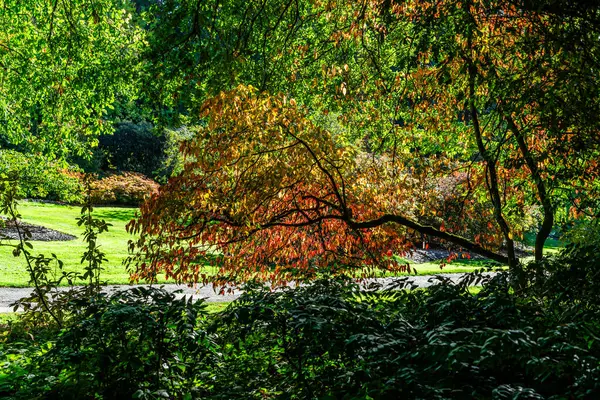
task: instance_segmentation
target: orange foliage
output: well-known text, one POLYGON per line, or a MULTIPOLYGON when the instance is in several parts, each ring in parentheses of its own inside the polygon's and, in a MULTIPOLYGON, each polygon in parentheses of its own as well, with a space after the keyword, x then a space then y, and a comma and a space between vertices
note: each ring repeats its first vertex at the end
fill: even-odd
MULTIPOLYGON (((339 272, 367 264, 381 266, 381 253, 389 251, 400 252, 406 249, 408 244, 393 226, 380 226, 373 229, 354 229, 347 222, 351 219, 364 220, 378 217, 386 206, 374 187, 366 197, 361 182, 369 171, 361 169, 354 149, 336 145, 329 133, 315 126, 304 116, 304 112, 283 97, 259 96, 253 88, 242 87, 209 100, 202 109, 209 122, 207 127, 200 130, 194 139, 182 146, 185 162, 184 171, 165 185, 141 207, 141 218, 129 225, 130 231, 142 233, 137 244, 147 262, 141 262, 134 278, 152 279, 153 274, 161 270, 178 281, 193 282, 207 279, 202 273, 202 263, 212 254, 223 255, 220 274, 223 280, 237 282, 252 278, 267 279, 277 284, 288 280, 313 277, 324 269, 339 272)), ((385 268, 399 268, 393 260, 387 260, 385 268)))
POLYGON ((185 169, 142 206, 140 218, 129 225, 129 231, 139 233, 133 278, 153 279, 160 271, 181 282, 208 281, 203 265, 219 263, 218 283, 239 282, 254 278, 280 283, 291 279, 312 278, 322 270, 347 271, 364 265, 393 269, 399 267, 388 254, 406 252, 415 233, 434 236, 498 261, 517 266, 513 240, 538 223, 525 215, 541 215, 535 257, 541 260, 543 244, 551 230, 559 203, 580 195, 575 186, 588 193, 598 180, 598 124, 587 115, 599 104, 596 84, 584 77, 595 68, 554 36, 573 27, 538 11, 519 8, 511 1, 376 1, 357 2, 314 1, 313 8, 330 29, 320 47, 311 48, 307 39, 294 44, 288 51, 293 57, 290 86, 302 89, 296 99, 259 93, 246 85, 216 96, 202 104, 201 115, 206 123, 181 150, 185 158, 185 169), (563 79, 575 81, 591 95, 589 110, 575 91, 564 90, 563 79), (330 54, 334 55, 305 77, 302 67, 330 54), (342 132, 330 133, 317 122, 321 117, 342 132), (509 257, 489 251, 505 244, 509 257), (374 150, 379 138, 383 145, 374 150))
POLYGON ((139 173, 131 172, 125 172, 117 174, 112 174, 92 182, 91 200, 92 204, 105 204, 138 205, 142 203, 147 197, 158 191, 159 185, 152 180, 139 173))

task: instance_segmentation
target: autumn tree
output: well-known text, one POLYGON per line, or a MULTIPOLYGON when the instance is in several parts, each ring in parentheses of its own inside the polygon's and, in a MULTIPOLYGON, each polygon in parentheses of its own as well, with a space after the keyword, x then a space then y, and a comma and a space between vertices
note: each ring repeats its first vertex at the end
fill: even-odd
MULTIPOLYGON (((192 282, 205 278, 201 267, 212 257, 222 257, 221 280, 238 281, 253 276, 274 281, 314 275, 325 268, 340 271, 356 266, 398 267, 391 255, 409 249, 413 232, 430 235, 516 268, 520 267, 513 242, 528 229, 536 229, 535 257, 540 260, 558 208, 570 207, 573 215, 583 212, 596 213, 599 144, 598 107, 598 7, 558 8, 549 3, 538 7, 524 1, 478 1, 427 2, 295 2, 295 14, 263 14, 253 1, 243 8, 267 22, 255 33, 264 46, 234 47, 233 55, 253 49, 251 60, 261 60, 264 67, 259 73, 244 75, 245 58, 236 59, 229 84, 260 82, 258 89, 243 85, 202 102, 197 136, 181 148, 187 160, 183 172, 172 180, 142 208, 141 217, 129 226, 132 231, 140 233, 137 276, 151 279, 161 270, 177 280, 192 282), (290 36, 278 37, 277 24, 298 20, 290 36), (271 79, 263 73, 287 66, 271 79), (539 214, 539 221, 527 221, 527 216, 539 214)), ((228 15, 211 14, 214 20, 234 28, 245 21, 237 9, 228 15)), ((191 32, 185 41, 202 47, 191 32)), ((277 11, 278 2, 264 2, 277 11)))

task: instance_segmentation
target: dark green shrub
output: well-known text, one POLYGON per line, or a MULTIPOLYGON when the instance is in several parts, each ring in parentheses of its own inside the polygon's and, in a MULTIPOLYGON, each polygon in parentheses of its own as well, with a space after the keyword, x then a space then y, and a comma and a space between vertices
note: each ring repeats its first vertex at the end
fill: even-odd
POLYGON ((0 374, 0 390, 19 398, 145 398, 266 399, 591 399, 600 397, 600 314, 597 242, 569 247, 554 259, 545 260, 544 265, 530 264, 519 278, 519 290, 513 290, 511 273, 501 272, 492 277, 478 273, 471 274, 455 285, 443 277, 433 278, 433 287, 411 290, 405 277, 386 289, 374 284, 365 289, 345 278, 319 280, 311 285, 274 291, 266 287, 251 284, 240 298, 220 314, 204 315, 203 304, 177 299, 162 290, 139 288, 111 296, 81 300, 73 305, 72 318, 55 342, 21 354, 17 343, 4 348, 9 360, 3 365, 4 379, 0 374), (470 283, 486 283, 480 291, 470 290, 470 283))
MULTIPOLYGON (((217 375, 215 398, 259 398, 268 394, 276 398, 377 399, 417 398, 428 399, 489 399, 596 398, 600 393, 600 347, 596 340, 600 335, 600 325, 597 321, 598 303, 584 292, 567 302, 549 304, 532 291, 533 295, 514 294, 508 273, 499 273, 478 294, 472 294, 465 283, 454 286, 443 280, 428 289, 409 291, 361 291, 353 284, 346 281, 324 281, 307 287, 279 292, 264 290, 249 291, 218 320, 219 343, 223 349, 223 365, 232 375, 217 375), (573 300, 588 311, 577 314, 571 311, 573 300)), ((567 251, 563 257, 574 256, 567 251)))
POLYGON ((587 242, 578 242, 569 244, 556 256, 548 259, 539 264, 531 263, 527 266, 528 287, 520 296, 544 305, 544 316, 547 323, 563 324, 569 322, 586 320, 591 323, 600 320, 600 237, 590 236, 587 242))
POLYGON ((115 124, 115 130, 113 134, 100 136, 97 150, 100 160, 100 169, 106 172, 115 170, 119 172, 128 171, 136 172, 151 177, 158 176, 155 172, 163 161, 164 157, 166 138, 164 134, 157 134, 152 125, 146 122, 135 123, 129 122, 120 122, 115 124))
POLYGON ((53 345, 42 355, 37 356, 32 362, 32 371, 21 379, 17 392, 18 398, 72 399, 91 398, 118 399, 145 398, 197 398, 205 392, 201 379, 211 368, 212 344, 200 326, 201 317, 205 314, 203 302, 189 299, 177 299, 175 295, 162 289, 140 287, 116 293, 109 297, 101 295, 90 299, 82 298, 72 305, 74 312, 68 328, 63 330, 53 345))
POLYGON ((175 129, 156 128, 148 122, 123 122, 114 123, 115 131, 111 134, 101 136, 97 147, 90 158, 72 156, 72 160, 86 172, 101 174, 105 174, 125 172, 134 172, 149 177, 162 184, 166 182, 169 177, 180 172, 182 165, 182 156, 179 152, 180 144, 194 136, 193 128, 183 127, 175 129))

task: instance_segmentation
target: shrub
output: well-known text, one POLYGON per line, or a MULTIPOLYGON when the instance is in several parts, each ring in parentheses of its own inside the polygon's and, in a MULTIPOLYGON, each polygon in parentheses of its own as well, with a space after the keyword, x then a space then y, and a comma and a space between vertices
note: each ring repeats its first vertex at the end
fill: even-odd
POLYGON ((138 173, 128 172, 109 175, 92 183, 92 204, 111 204, 130 205, 137 206, 147 197, 158 190, 159 185, 152 180, 138 173))
POLYGON ((162 162, 165 156, 164 155, 166 139, 165 135, 155 133, 153 126, 146 122, 135 123, 129 122, 120 122, 115 124, 115 130, 113 134, 109 135, 104 135, 99 138, 98 148, 96 152, 101 160, 100 164, 100 168, 104 171, 116 170, 120 172, 125 171, 133 171, 148 176, 155 177, 157 176, 155 172, 162 162))
MULTIPOLYGON (((45 346, 43 353, 32 357, 29 367, 23 364, 12 367, 16 371, 29 370, 29 374, 21 373, 18 381, 12 381, 14 393, 17 398, 72 399, 91 398, 118 399, 145 398, 197 398, 203 395, 203 389, 198 380, 211 366, 212 346, 200 324, 205 306, 204 302, 183 298, 177 299, 175 295, 162 289, 141 287, 115 293, 109 297, 102 295, 89 298, 80 298, 74 306, 75 312, 68 328, 62 331, 53 346, 45 346)), ((3 383, 0 378, 0 389, 3 383)))
POLYGON ((0 178, 4 181, 12 181, 17 190, 17 198, 31 198, 65 202, 81 202, 83 198, 83 188, 76 174, 70 170, 64 165, 33 154, 25 154, 12 150, 0 150, 0 178))
POLYGON ((600 279, 598 272, 600 245, 595 242, 570 246, 557 257, 541 264, 530 264, 519 278, 519 291, 510 284, 515 277, 504 271, 490 277, 477 272, 454 284, 442 276, 434 279, 431 287, 409 291, 408 278, 402 278, 389 288, 373 285, 364 289, 348 278, 324 279, 306 286, 275 291, 262 285, 248 285, 243 295, 220 314, 205 315, 202 303, 180 300, 162 290, 139 288, 109 296, 80 301, 67 327, 51 345, 39 346, 23 356, 16 342, 0 377, 0 390, 20 398, 127 398, 134 396, 142 398, 267 399, 568 399, 591 399, 600 397, 600 279), (471 291, 468 284, 486 282, 480 291, 471 291))
POLYGON ((491 399, 594 398, 600 394, 600 344, 594 340, 600 333, 597 304, 587 306, 593 311, 584 315, 554 313, 548 315, 544 304, 531 297, 516 296, 511 290, 508 273, 500 273, 479 293, 473 295, 465 284, 453 285, 443 279, 429 289, 410 291, 360 291, 352 282, 325 281, 312 286, 280 292, 257 290, 248 292, 219 319, 220 345, 224 350, 223 366, 230 374, 217 376, 216 398, 258 398, 265 392, 276 398, 365 399, 425 398, 430 399, 491 399))
POLYGON ((147 122, 133 122, 123 121, 114 124, 115 131, 111 134, 100 136, 98 145, 89 159, 79 156, 70 156, 71 161, 88 173, 134 172, 147 176, 163 185, 172 175, 176 175, 182 170, 183 162, 183 157, 179 150, 182 142, 192 138, 196 128, 184 126, 175 129, 157 128, 147 122))

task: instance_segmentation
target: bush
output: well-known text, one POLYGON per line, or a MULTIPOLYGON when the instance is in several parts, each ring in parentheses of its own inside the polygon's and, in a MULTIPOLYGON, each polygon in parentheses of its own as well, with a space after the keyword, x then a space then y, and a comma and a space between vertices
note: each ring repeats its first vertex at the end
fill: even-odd
POLYGON ((146 197, 156 192, 159 186, 156 182, 138 173, 128 172, 109 175, 92 183, 92 196, 91 200, 92 204, 115 204, 136 206, 142 203, 146 197))
POLYGON ((129 122, 120 122, 115 124, 115 130, 113 134, 109 135, 104 135, 100 137, 98 147, 96 152, 100 160, 100 167, 102 171, 108 171, 115 170, 119 172, 128 171, 136 172, 146 176, 157 177, 156 171, 163 161, 165 148, 166 138, 164 134, 156 134, 152 125, 146 122, 135 123, 129 122))
POLYGON ((49 200, 69 203, 82 201, 83 188, 75 173, 69 171, 66 166, 43 157, 32 154, 25 154, 12 150, 0 150, 0 179, 5 182, 12 182, 11 185, 16 185, 16 194, 18 198, 31 198, 49 200))
POLYGON ((223 312, 208 317, 203 311, 203 303, 179 300, 159 289, 136 289, 111 296, 82 300, 67 327, 51 345, 38 346, 25 355, 15 343, 0 378, 0 390, 19 398, 131 398, 276 399, 591 399, 600 397, 600 278, 598 273, 600 244, 573 245, 543 265, 530 264, 519 278, 519 291, 510 284, 517 277, 502 271, 493 277, 472 273, 456 285, 443 277, 435 278, 433 287, 406 291, 408 277, 397 280, 395 287, 384 289, 376 285, 364 289, 346 278, 324 279, 308 286, 272 291, 268 287, 248 285, 244 294, 223 312), (479 292, 470 290, 469 283, 487 282, 479 292))
POLYGON ((309 287, 275 293, 262 290, 248 292, 219 319, 220 345, 224 350, 223 365, 231 374, 217 376, 216 398, 258 398, 265 392, 277 398, 370 399, 422 398, 433 399, 461 398, 466 399, 489 399, 596 398, 600 393, 600 344, 595 339, 600 333, 597 303, 587 305, 588 311, 578 315, 562 312, 572 307, 565 303, 561 309, 557 304, 550 314, 539 298, 516 296, 511 290, 508 273, 500 273, 478 294, 471 294, 465 284, 456 286, 442 280, 427 290, 401 291, 360 291, 352 283, 325 281, 309 287))
POLYGON ((211 367, 212 346, 200 324, 206 305, 202 302, 184 298, 180 299, 162 289, 141 287, 119 292, 109 297, 102 295, 88 299, 82 298, 73 305, 78 312, 73 315, 68 329, 63 330, 53 345, 44 348, 44 353, 33 356, 29 366, 20 365, 13 368, 13 373, 29 369, 28 373, 22 373, 8 385, 0 379, 0 388, 12 387, 16 398, 74 399, 89 398, 120 399, 143 398, 197 398, 204 394, 202 386, 198 381, 211 367))
POLYGON ((71 160, 86 172, 93 173, 135 172, 149 177, 162 184, 166 182, 169 177, 180 172, 183 164, 183 157, 179 152, 182 141, 189 140, 194 134, 194 127, 190 128, 184 126, 176 129, 156 128, 149 123, 144 121, 136 123, 124 121, 115 123, 115 132, 108 135, 102 135, 99 139, 98 147, 94 149, 91 158, 84 158, 80 156, 71 156, 71 160))
POLYGON ((401 279, 394 290, 361 289, 348 280, 324 281, 308 286, 276 292, 261 287, 248 291, 216 321, 215 327, 223 353, 222 365, 231 373, 217 375, 214 398, 259 398, 266 393, 276 398, 371 399, 421 398, 434 399, 531 399, 598 398, 600 393, 600 240, 592 240, 584 244, 570 245, 556 257, 541 264, 529 264, 523 276, 517 277, 502 271, 491 279, 477 273, 468 276, 457 286, 440 276, 429 289, 401 290, 406 284, 401 279), (466 285, 480 280, 488 283, 476 294, 466 285), (518 277, 521 283, 520 290, 515 291, 511 282, 518 277))

